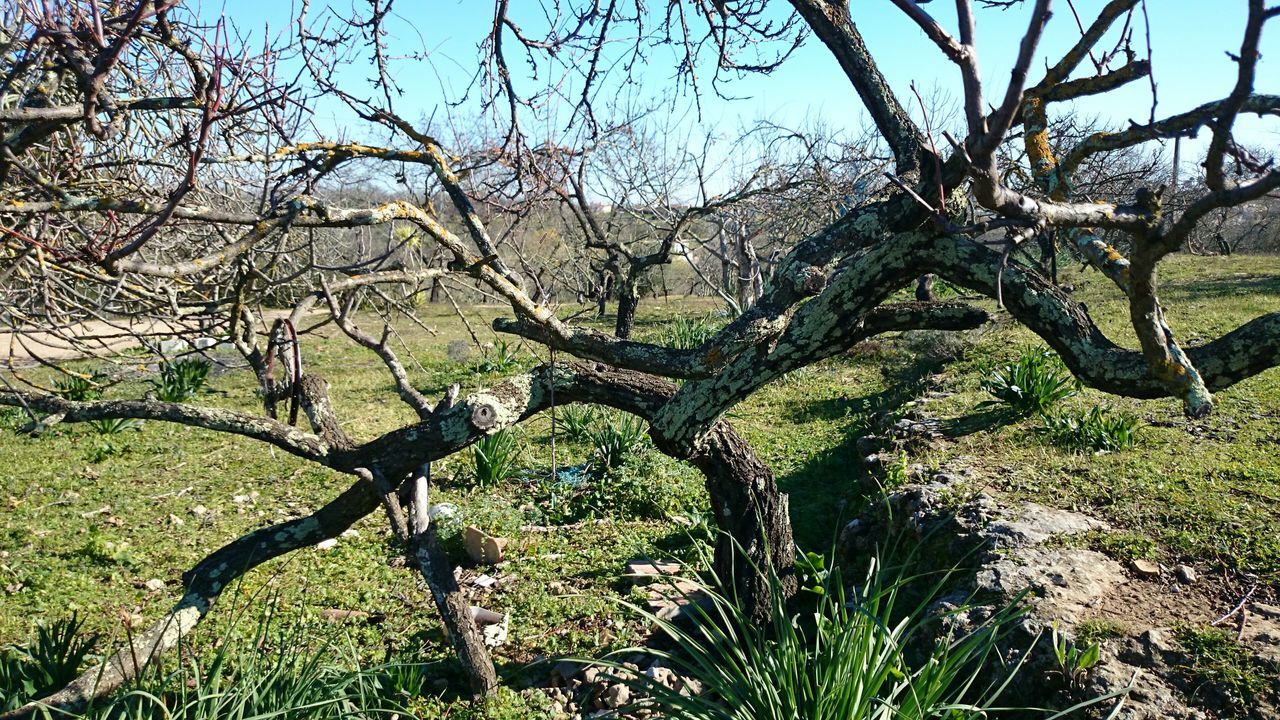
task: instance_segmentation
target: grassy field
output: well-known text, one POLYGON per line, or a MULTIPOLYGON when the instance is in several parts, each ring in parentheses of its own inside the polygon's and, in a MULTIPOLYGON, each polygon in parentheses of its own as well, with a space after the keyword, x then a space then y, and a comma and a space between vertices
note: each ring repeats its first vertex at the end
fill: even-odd
MULTIPOLYGON (((774 470, 790 500, 798 541, 807 550, 826 551, 844 521, 875 493, 853 440, 889 419, 920 410, 919 397, 931 393, 926 412, 947 430, 947 438, 912 450, 905 463, 968 468, 975 487, 1087 512, 1113 523, 1119 530, 1090 540, 1121 558, 1144 557, 1196 566, 1224 595, 1257 582, 1261 597, 1274 597, 1280 576, 1280 370, 1271 370, 1219 394, 1217 412, 1203 421, 1186 420, 1175 401, 1132 401, 1085 390, 1063 402, 1068 409, 1102 406, 1140 418, 1139 445, 1129 451, 1095 454, 1062 449, 1036 431, 1039 421, 994 422, 978 405, 990 397, 979 387, 986 369, 1039 342, 1030 332, 999 320, 947 347, 951 362, 931 362, 920 353, 944 342, 932 335, 881 339, 772 384, 732 411, 730 419, 774 470)), ((251 441, 152 421, 138 430, 104 437, 88 427, 60 426, 35 439, 12 432, 23 418, 6 411, 0 441, 0 644, 26 640, 36 624, 79 612, 92 630, 117 638, 167 609, 179 593, 179 575, 206 553, 252 528, 304 514, 345 488, 350 480, 251 441)), ((705 501, 697 472, 649 450, 632 455, 609 491, 574 495, 547 481, 552 466, 550 424, 544 416, 522 426, 520 475, 496 488, 477 488, 469 452, 439 464, 440 500, 457 504, 462 521, 511 539, 507 561, 499 568, 479 568, 501 580, 477 602, 512 616, 509 640, 495 653, 502 674, 515 685, 532 660, 567 654, 590 654, 635 643, 646 629, 617 603, 634 592, 619 578, 626 560, 644 554, 690 559, 707 538, 705 501)), ((447 647, 425 588, 413 574, 388 562, 396 555, 380 515, 373 515, 330 550, 308 549, 261 567, 221 601, 193 651, 214 643, 231 617, 253 616, 270 599, 278 614, 303 624, 308 637, 336 639, 362 662, 425 661, 451 681, 447 647), (321 613, 333 608, 371 613, 363 622, 327 623, 321 613)), ((1167 262, 1163 292, 1172 326, 1190 343, 1208 339, 1261 313, 1280 311, 1280 260, 1274 257, 1174 258, 1167 262)), ((335 405, 349 433, 360 440, 413 420, 376 357, 331 332, 305 341, 306 366, 330 380, 335 405)), ((442 309, 425 309, 434 335, 407 324, 402 331, 413 381, 430 396, 459 381, 465 392, 495 381, 500 374, 477 369, 482 356, 451 360, 448 345, 468 337, 461 323, 442 309)), ((1109 334, 1135 348, 1122 301, 1101 276, 1083 272, 1068 279, 1109 334)), ((673 316, 706 316, 716 308, 709 299, 645 301, 638 333, 658 339, 673 316)), ((238 369, 216 372, 200 404, 255 409, 252 373, 238 369)), ((563 467, 588 459, 590 446, 556 434, 556 465, 563 467)), ((428 696, 418 709, 426 716, 459 716, 447 696, 428 696)), ((484 326, 500 308, 473 308, 470 315, 483 340, 497 340, 484 326)), ((141 380, 112 388, 110 397, 140 396, 146 389, 141 380)), ((508 698, 511 717, 525 717, 518 699, 508 698)), ((519 362, 527 367, 540 360, 524 347, 519 362)))

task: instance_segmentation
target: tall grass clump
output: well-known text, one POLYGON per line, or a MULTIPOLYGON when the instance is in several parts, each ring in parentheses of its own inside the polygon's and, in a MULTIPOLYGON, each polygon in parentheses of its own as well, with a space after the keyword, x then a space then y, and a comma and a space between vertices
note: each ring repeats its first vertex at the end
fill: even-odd
POLYGON ((720 330, 719 324, 710 315, 702 317, 677 317, 665 324, 662 335, 663 344, 676 349, 693 349, 699 347, 716 334, 720 330))
POLYGON ((0 653, 0 713, 13 710, 32 700, 41 698, 61 688, 74 679, 86 656, 94 651, 98 640, 97 635, 82 635, 82 622, 73 614, 70 618, 38 626, 36 638, 28 645, 14 645, 0 653))
POLYGON ((87 401, 100 399, 103 395, 102 386, 99 381, 102 377, 96 374, 92 379, 74 375, 68 375, 54 379, 54 393, 69 401, 87 401))
POLYGON ((277 627, 274 612, 266 612, 252 635, 246 638, 232 637, 236 622, 211 657, 189 659, 168 672, 159 666, 145 674, 132 688, 85 714, 85 720, 260 720, 285 717, 290 720, 327 720, 411 717, 404 707, 410 693, 420 691, 417 673, 405 672, 394 665, 361 669, 353 649, 345 662, 338 662, 343 650, 327 642, 314 642, 303 636, 300 626, 277 627))
POLYGON ((1045 414, 1060 401, 1075 394, 1079 386, 1057 356, 1047 349, 1027 348, 1015 362, 986 369, 981 388, 996 398, 982 403, 980 407, 1001 409, 1020 417, 1028 417, 1034 414, 1045 414))
POLYGON ((903 720, 988 718, 1007 682, 984 681, 983 668, 998 658, 997 645, 1012 630, 1021 614, 1016 604, 1006 605, 964 634, 943 635, 930 643, 929 635, 947 624, 928 611, 943 582, 912 579, 903 568, 891 568, 873 560, 862 583, 847 591, 838 568, 817 575, 812 610, 793 614, 782 599, 782 584, 776 572, 767 572, 774 599, 768 623, 753 623, 730 596, 713 589, 721 584, 717 579, 703 588, 707 601, 690 604, 691 624, 670 622, 632 605, 671 639, 674 649, 629 648, 618 655, 647 654, 681 676, 697 680, 704 692, 684 695, 643 674, 627 671, 622 664, 605 663, 661 717, 703 720, 903 720), (920 583, 933 584, 921 592, 920 583), (921 648, 915 656, 909 648, 921 648))
POLYGON ((1137 445, 1139 421, 1131 415, 1113 413, 1098 405, 1086 411, 1080 412, 1065 411, 1048 413, 1043 418, 1043 425, 1039 430, 1054 444, 1080 452, 1095 451, 1119 451, 1129 449, 1137 445))
POLYGON ((647 435, 645 421, 637 416, 623 413, 610 415, 604 422, 597 425, 588 432, 588 438, 600 470, 604 472, 621 466, 626 458, 640 448, 647 435))
POLYGON ((493 347, 484 349, 482 358, 476 366, 476 372, 499 374, 509 372, 517 368, 521 361, 521 355, 519 345, 505 340, 499 340, 493 347))
POLYGON ((515 474, 520 453, 519 438, 514 430, 504 429, 482 438, 473 445, 472 453, 473 463, 477 484, 483 487, 490 487, 504 482, 515 474))
POLYGON ((178 360, 166 361, 160 366, 160 378, 155 383, 155 394, 158 399, 168 402, 184 402, 194 397, 205 388, 211 365, 210 361, 200 358, 186 358, 178 360))
POLYGON ((572 404, 555 408, 555 421, 557 429, 563 432, 565 437, 570 441, 579 442, 586 440, 597 418, 597 413, 590 405, 576 404, 572 404))

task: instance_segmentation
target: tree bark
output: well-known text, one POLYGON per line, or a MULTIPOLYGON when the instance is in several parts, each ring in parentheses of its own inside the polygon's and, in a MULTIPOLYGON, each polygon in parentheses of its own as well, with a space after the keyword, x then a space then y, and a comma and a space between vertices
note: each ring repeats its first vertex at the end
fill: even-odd
POLYGON ((615 337, 622 339, 629 339, 633 331, 636 314, 639 303, 638 283, 634 279, 628 278, 618 294, 617 317, 615 327, 615 337))
POLYGON ((676 448, 668 446, 660 436, 653 439, 666 454, 688 460, 702 471, 717 527, 720 531, 715 550, 714 570, 725 591, 732 593, 744 613, 754 623, 767 622, 774 604, 788 601, 798 588, 794 572, 795 549, 786 496, 779 492, 773 472, 754 452, 748 443, 726 422, 720 421, 708 432, 692 455, 685 456, 676 448), (780 581, 781 597, 775 597, 770 576, 774 572, 780 581))
POLYGON ((935 276, 931 274, 927 274, 918 278, 915 293, 916 300, 922 302, 932 302, 936 300, 933 290, 935 280, 935 276))

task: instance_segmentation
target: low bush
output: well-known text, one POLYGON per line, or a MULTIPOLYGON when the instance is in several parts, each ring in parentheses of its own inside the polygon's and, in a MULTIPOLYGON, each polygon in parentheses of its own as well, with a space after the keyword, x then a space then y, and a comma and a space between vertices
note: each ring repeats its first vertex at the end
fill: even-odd
POLYGON ((982 381, 982 389, 994 396, 995 400, 983 402, 980 407, 1004 409, 1019 417, 1047 413, 1055 404, 1077 392, 1079 385, 1054 353, 1046 349, 1027 348, 1015 362, 984 369, 985 377, 982 381))

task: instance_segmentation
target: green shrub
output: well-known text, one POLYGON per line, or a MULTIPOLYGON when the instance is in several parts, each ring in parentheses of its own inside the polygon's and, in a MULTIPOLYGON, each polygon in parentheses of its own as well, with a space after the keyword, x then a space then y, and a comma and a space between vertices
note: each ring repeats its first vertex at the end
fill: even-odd
POLYGON ((1220 693, 1227 704, 1237 710, 1250 710, 1256 707, 1256 698, 1274 689, 1274 676, 1279 669, 1251 656, 1247 648, 1237 642, 1233 634, 1220 628, 1183 626, 1175 628, 1176 641, 1190 654, 1189 662, 1174 669, 1190 677, 1199 688, 1209 688, 1220 693))
POLYGON ((558 431, 562 431, 565 437, 570 441, 581 442, 588 438, 591 428, 597 418, 597 414, 594 408, 588 405, 572 404, 555 408, 555 424, 558 431))
POLYGON ((160 370, 160 380, 154 383, 156 397, 162 401, 178 403, 184 402, 194 397, 205 387, 211 367, 210 361, 200 358, 185 358, 162 363, 160 370))
POLYGON ((587 435, 593 448, 594 458, 601 472, 606 472, 610 469, 619 467, 627 457, 639 448, 647 436, 645 420, 630 414, 617 413, 609 416, 605 422, 596 426, 587 435))
POLYGON ((519 366, 521 356, 519 345, 505 340, 500 340, 491 348, 484 349, 482 358, 476 367, 477 372, 498 374, 510 372, 519 366))
POLYGON ((48 625, 38 625, 36 639, 28 645, 11 647, 0 654, 0 713, 13 710, 32 700, 45 696, 61 688, 74 679, 85 656, 92 652, 97 645, 98 635, 81 635, 82 623, 75 614, 68 619, 60 620, 48 625))
POLYGON ((472 454, 475 473, 478 486, 487 487, 503 483, 515 474, 520 452, 519 440, 514 430, 504 429, 482 438, 473 445, 472 454))
POLYGON ((1137 418, 1124 414, 1114 414, 1098 405, 1085 412, 1053 412, 1043 415, 1043 426, 1039 429, 1053 444, 1079 451, 1117 451, 1129 449, 1137 444, 1139 424, 1137 418))
POLYGON ((1004 409, 1020 417, 1025 417, 1038 413, 1045 413, 1058 402, 1075 394, 1079 386, 1055 354, 1045 349, 1027 348, 1015 362, 986 370, 986 376, 982 382, 982 389, 994 396, 996 400, 983 402, 979 407, 1004 409))
POLYGON ((814 612, 792 615, 782 598, 781 581, 773 570, 766 575, 774 600, 768 622, 755 624, 731 597, 699 582, 707 602, 687 606, 692 625, 664 620, 637 606, 628 606, 659 627, 674 642, 674 652, 646 647, 621 650, 616 656, 647 655, 703 687, 702 693, 684 694, 618 663, 606 663, 622 681, 650 699, 658 716, 707 720, 736 719, 877 720, 939 718, 987 718, 1004 685, 984 684, 980 676, 986 661, 996 659, 996 646, 1014 626, 1021 613, 1013 604, 995 611, 988 620, 965 634, 938 638, 925 658, 914 657, 908 648, 921 645, 914 640, 938 629, 938 619, 927 610, 941 586, 918 595, 906 569, 889 569, 873 561, 864 581, 848 594, 838 569, 818 576, 814 612), (904 613, 899 604, 912 595, 912 608, 904 613))

